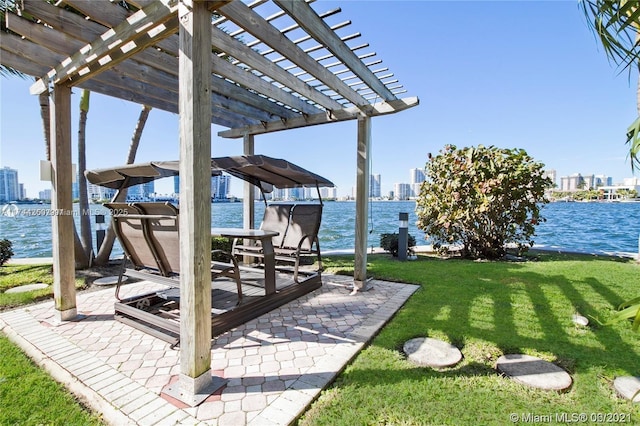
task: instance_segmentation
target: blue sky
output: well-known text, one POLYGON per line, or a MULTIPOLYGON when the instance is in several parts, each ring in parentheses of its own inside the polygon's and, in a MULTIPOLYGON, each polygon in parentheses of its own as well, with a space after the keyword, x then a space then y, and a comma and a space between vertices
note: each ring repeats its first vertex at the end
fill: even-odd
MULTIPOLYGON (((367 42, 405 87, 408 92, 400 96, 419 96, 420 105, 405 112, 372 119, 372 173, 381 174, 383 194, 392 189, 395 182, 409 182, 409 169, 424 166, 428 153, 437 153, 445 143, 461 147, 480 144, 511 148, 522 148, 548 168, 556 169, 559 176, 575 173, 609 175, 616 181, 632 176, 624 138, 627 127, 636 117, 636 78, 610 64, 586 24, 577 1, 520 2, 351 1, 342 2, 318 1, 313 8, 320 13, 340 5, 343 12, 331 20, 332 24, 350 19, 353 23, 338 34, 362 33, 356 44, 367 42)), ((356 122, 347 122, 256 136, 256 153, 285 158, 332 180, 338 187, 338 195, 350 194, 355 183, 356 163, 356 122)), ((31 198, 48 185, 39 181, 38 163, 45 156, 37 97, 28 95, 31 81, 2 77, 0 81, 0 165, 16 169, 31 198)), ((93 93, 87 131, 88 169, 123 164, 141 106, 93 93)), ((153 109, 147 122, 136 161, 178 159, 178 121, 176 115, 153 109)), ((242 140, 217 138, 221 127, 213 126, 213 156, 242 154, 242 140)), ((73 134, 75 145, 79 91, 75 91, 73 102, 73 134)), ((171 183, 157 186, 157 192, 172 192, 171 183)), ((241 184, 233 183, 232 193, 242 194, 241 184)))

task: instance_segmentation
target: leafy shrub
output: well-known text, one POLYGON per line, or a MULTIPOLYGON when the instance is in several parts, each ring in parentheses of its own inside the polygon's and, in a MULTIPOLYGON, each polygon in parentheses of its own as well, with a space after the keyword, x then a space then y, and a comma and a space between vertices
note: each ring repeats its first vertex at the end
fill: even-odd
POLYGON ((214 250, 221 250, 225 252, 230 254, 232 250, 232 242, 229 238, 221 237, 212 237, 211 240, 212 260, 217 261, 228 261, 230 256, 219 252, 213 253, 214 250))
MULTIPOLYGON (((386 251, 391 253, 393 257, 398 257, 398 243, 399 233, 385 233, 380 235, 380 247, 386 251)), ((408 237, 408 252, 413 253, 412 247, 416 245, 416 241, 414 237, 409 234, 408 237)))
POLYGON ((445 251, 448 245, 461 245, 463 257, 495 259, 502 257, 506 253, 505 244, 514 244, 521 252, 533 245, 532 237, 537 224, 545 220, 540 213, 540 203, 547 203, 543 192, 552 185, 551 180, 544 176, 543 164, 536 162, 522 149, 504 149, 480 146, 458 149, 452 145, 446 145, 438 155, 430 158, 426 165, 426 180, 422 185, 416 208, 419 229, 423 230, 433 241, 435 250, 445 251))
POLYGON ((6 239, 2 239, 1 241, 0 239, 0 266, 4 265, 14 254, 12 250, 12 242, 6 239))

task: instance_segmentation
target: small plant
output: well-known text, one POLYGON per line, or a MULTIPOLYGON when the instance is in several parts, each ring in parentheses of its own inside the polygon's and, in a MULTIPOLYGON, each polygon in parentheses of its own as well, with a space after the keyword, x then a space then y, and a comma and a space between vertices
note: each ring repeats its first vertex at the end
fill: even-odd
MULTIPOLYGON (((393 257, 398 257, 398 233, 385 233, 381 234, 380 241, 380 247, 386 251, 391 253, 393 257)), ((416 240, 412 235, 408 235, 408 253, 413 254, 412 247, 416 245, 416 240)))
POLYGON ((0 266, 4 265, 14 254, 12 250, 12 242, 6 239, 2 239, 1 241, 0 239, 0 266))
POLYGON ((605 325, 616 323, 625 320, 633 320, 632 327, 632 331, 638 332, 640 328, 640 296, 631 300, 624 302, 618 307, 618 311, 614 315, 612 319, 608 321, 605 325))
POLYGON ((232 249, 232 242, 230 239, 223 237, 212 237, 211 240, 212 260, 217 261, 228 261, 229 255, 224 253, 231 253, 232 249))

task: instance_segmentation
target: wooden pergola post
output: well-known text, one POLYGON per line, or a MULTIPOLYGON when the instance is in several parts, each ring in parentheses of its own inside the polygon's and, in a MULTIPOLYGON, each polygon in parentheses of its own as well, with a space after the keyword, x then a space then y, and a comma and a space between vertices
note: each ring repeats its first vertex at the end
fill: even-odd
POLYGON ((368 235, 367 228, 368 206, 370 179, 371 137, 371 117, 360 115, 357 120, 358 125, 357 140, 357 165, 356 188, 356 219, 355 242, 354 291, 363 290, 366 286, 367 264, 367 241, 368 235))
POLYGON ((180 155, 180 259, 181 265, 180 284, 180 358, 179 399, 193 406, 208 396, 213 385, 211 373, 211 275, 210 271, 211 225, 211 174, 210 169, 211 141, 211 15, 206 2, 186 0, 180 0, 178 11, 179 23, 179 67, 180 155))
MULTIPOLYGON (((255 200, 255 187, 248 182, 244 182, 243 191, 243 227, 251 229, 255 228, 255 208, 254 204, 255 200)), ((254 135, 250 134, 245 134, 243 140, 243 155, 255 155, 255 150, 254 135)))
POLYGON ((64 85, 54 85, 51 107, 51 135, 50 139, 52 146, 51 154, 52 160, 52 234, 53 268, 54 281, 53 286, 55 303, 56 321, 66 321, 75 319, 77 315, 75 280, 74 231, 72 196, 72 165, 71 134, 71 87, 64 85))

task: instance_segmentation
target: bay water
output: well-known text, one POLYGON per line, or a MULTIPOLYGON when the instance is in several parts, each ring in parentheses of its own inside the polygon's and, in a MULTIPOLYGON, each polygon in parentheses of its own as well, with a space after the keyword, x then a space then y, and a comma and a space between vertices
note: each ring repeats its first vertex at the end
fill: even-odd
MULTIPOLYGON (((536 247, 578 252, 604 254, 637 254, 640 235, 640 202, 614 203, 565 203, 557 202, 543 206, 543 215, 548 220, 538 225, 534 239, 536 247)), ((7 206, 0 206, 0 239, 9 239, 13 244, 14 258, 52 257, 51 240, 51 205, 17 204, 8 215, 7 206)), ((355 242, 355 202, 347 201, 325 201, 320 232, 320 245, 322 252, 353 249, 355 242)), ((399 212, 409 213, 409 234, 415 237, 417 245, 426 245, 431 243, 416 226, 415 201, 371 201, 369 205, 368 230, 368 247, 379 247, 381 234, 398 232, 399 212)), ((242 227, 242 203, 212 203, 212 227, 242 227)), ((100 205, 92 205, 86 213, 90 215, 95 228, 95 214, 105 214, 108 223, 108 210, 100 205)), ((256 202, 256 228, 264 211, 263 202, 256 202)), ((74 218, 78 227, 80 216, 77 203, 74 207, 74 218)), ((117 244, 113 254, 118 255, 123 253, 117 244)))

